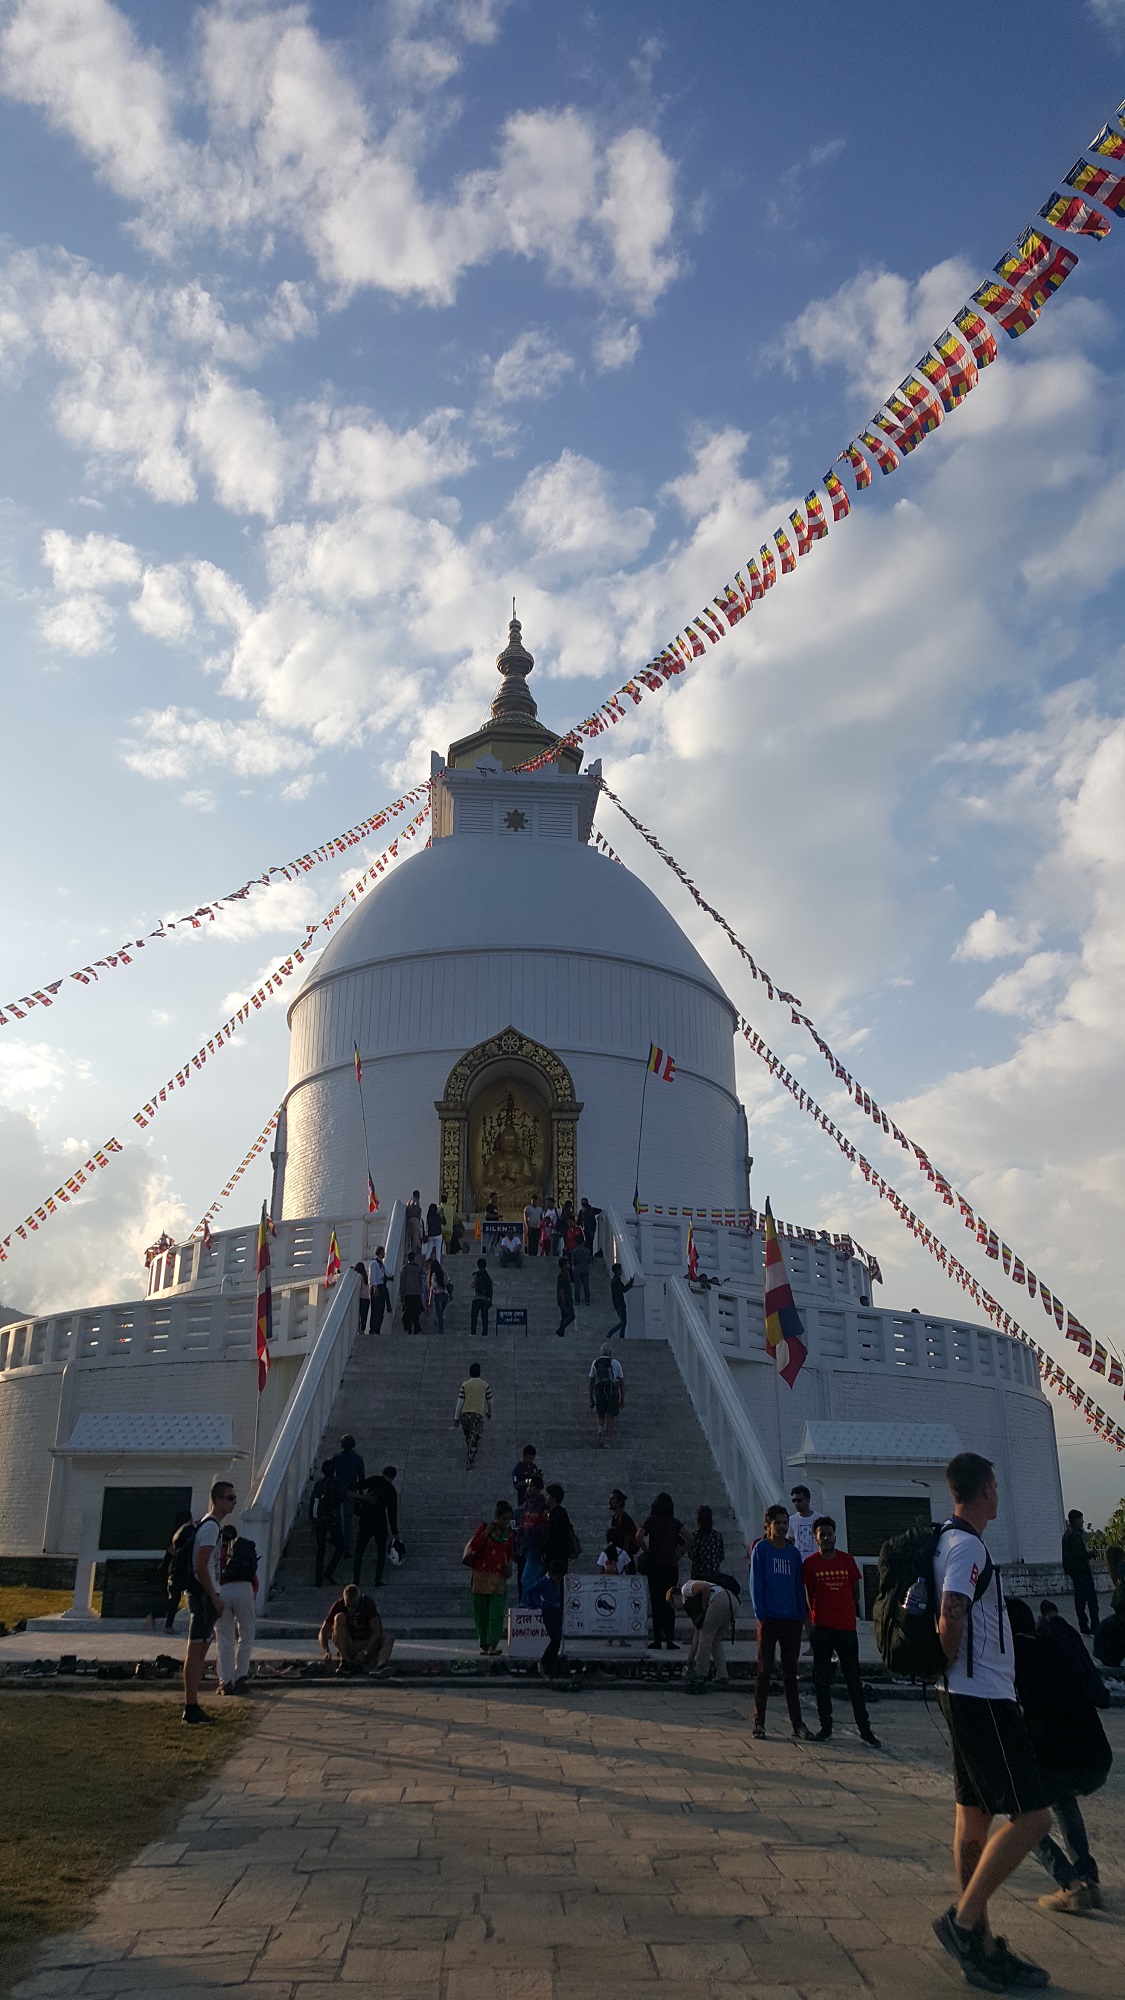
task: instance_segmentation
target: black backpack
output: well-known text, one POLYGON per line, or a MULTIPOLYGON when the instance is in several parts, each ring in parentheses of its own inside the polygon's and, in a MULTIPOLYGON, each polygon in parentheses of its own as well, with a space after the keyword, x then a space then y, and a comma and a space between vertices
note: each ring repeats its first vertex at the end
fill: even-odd
POLYGON ((613 1363, 610 1357, 599 1355, 594 1359, 594 1380, 597 1385, 605 1386, 611 1384, 613 1380, 613 1363))
POLYGON ((194 1568, 194 1547, 195 1537, 201 1522, 189 1520, 176 1530, 170 1546, 171 1559, 168 1570, 168 1585, 170 1591, 175 1590, 182 1594, 195 1585, 194 1568))
POLYGON ((222 1571, 222 1582, 253 1582, 258 1569, 258 1553, 254 1541, 239 1535, 231 1545, 227 1559, 222 1571))
MULTIPOLYGON (((877 1589, 872 1611, 875 1638, 884 1663, 893 1674, 934 1683, 945 1675, 948 1666, 937 1631, 939 1610, 934 1573, 934 1556, 938 1540, 948 1528, 974 1533, 954 1516, 944 1524, 929 1523, 888 1539, 879 1552, 877 1589)), ((988 1550, 974 1590, 974 1604, 984 1595, 995 1573, 988 1550)), ((967 1637, 966 1672, 973 1675, 973 1628, 970 1614, 967 1637)), ((999 1630, 1003 1650, 1003 1617, 999 1630)))

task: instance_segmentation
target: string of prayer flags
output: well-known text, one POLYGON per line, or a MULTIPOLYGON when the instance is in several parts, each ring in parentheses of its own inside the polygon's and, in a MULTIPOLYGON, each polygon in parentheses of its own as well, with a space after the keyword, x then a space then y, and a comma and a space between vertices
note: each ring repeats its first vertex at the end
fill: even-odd
MULTIPOLYGON (((215 1055, 249 1019, 252 1008, 259 1011, 274 990, 280 991, 284 983, 305 961, 305 956, 318 931, 330 930, 348 902, 356 903, 369 885, 384 872, 390 860, 397 857, 401 842, 413 838, 430 814, 429 785, 425 786, 426 805, 319 922, 308 926, 304 939, 235 1013, 133 1114, 133 1122, 145 1130, 163 1105, 190 1080, 193 1069, 200 1072, 209 1055, 215 1055)), ((56 1199, 68 1200, 67 1194, 59 1190, 0 1243, 0 1261, 6 1260, 13 1233, 26 1241, 26 1228, 34 1230, 56 1213, 56 1199)), ((86 1165, 87 1174, 108 1164, 107 1155, 122 1150, 115 1138, 86 1165)), ((197 1226, 197 1231, 209 1221, 219 1203, 214 1204, 197 1226)), ((234 1184, 232 1179, 220 1201, 234 1184)), ((262 1149, 260 1141, 252 1151, 262 1149)))
POLYGON ((271 887, 275 878, 291 881, 326 860, 344 856, 349 848, 363 841, 411 805, 424 798, 428 802, 431 780, 426 780, 371 816, 286 864, 273 866, 249 879, 242 886, 174 919, 165 919, 145 937, 129 939, 115 951, 0 1007, 0 1026, 24 1019, 27 1012, 37 1006, 50 1007, 68 978, 85 987, 98 982, 99 972, 131 965, 137 953, 154 940, 165 940, 173 931, 189 929, 198 931, 217 920, 217 913, 222 904, 243 901, 254 887, 271 887))
POLYGON ((702 911, 711 917, 749 968, 753 977, 764 985, 770 997, 790 1006, 791 1023, 805 1028, 834 1074, 861 1110, 911 1157, 918 1170, 927 1178, 947 1207, 958 1206, 964 1226, 972 1231, 990 1259, 1001 1262, 1004 1272, 1017 1284, 1025 1285, 1032 1298, 1038 1289, 1045 1310, 1085 1356, 1090 1356, 1092 1336, 1073 1312, 1038 1279, 987 1220, 980 1215, 932 1161, 926 1150, 910 1138, 846 1067, 794 995, 785 990, 760 967, 723 915, 705 898, 674 857, 601 779, 599 788, 672 871, 702 911))
POLYGON ((76 1197, 94 1173, 109 1166, 111 1156, 122 1152, 121 1142, 115 1137, 111 1137, 86 1160, 81 1167, 76 1167, 60 1186, 0 1240, 0 1263, 7 1260, 14 1236, 24 1242, 52 1217, 59 1213, 59 1204, 68 1205, 72 1197, 76 1197))
POLYGON ((193 1236, 201 1235, 205 1248, 210 1248, 210 1223, 239 1180, 254 1160, 262 1153, 278 1123, 280 1116, 280 1107, 273 1114, 220 1192, 218 1196, 191 1232, 193 1236))
POLYGON ((1125 1430, 1090 1398, 1082 1394, 1052 1359, 974 1277, 835 1124, 752 1027, 741 1015, 738 1026, 749 1046, 798 1104, 833 1140, 850 1164, 857 1166, 866 1181, 891 1207, 947 1274, 953 1277, 1003 1334, 1027 1347, 1035 1358, 1043 1383, 1085 1408, 1099 1434, 1121 1451, 1125 1449, 1125 1430))

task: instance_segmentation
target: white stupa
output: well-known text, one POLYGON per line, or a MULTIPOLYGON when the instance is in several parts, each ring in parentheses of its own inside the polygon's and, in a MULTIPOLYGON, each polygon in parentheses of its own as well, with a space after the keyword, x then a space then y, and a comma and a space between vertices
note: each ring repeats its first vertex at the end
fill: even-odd
POLYGON ((645 1201, 746 1208, 748 1132, 734 1082, 735 1007, 666 908, 637 878, 590 846, 600 767, 581 775, 579 749, 530 773, 514 769, 559 741, 538 722, 526 679, 534 664, 513 617, 490 722, 435 761, 432 843, 379 882, 327 947, 291 1008, 290 1078, 279 1139, 273 1213, 283 1217, 355 1212, 367 1187, 353 1048, 361 1053, 373 1179, 382 1193, 431 1197, 443 1189, 463 1213, 482 1209, 494 1189, 504 1214, 519 1215, 531 1193, 630 1205, 637 1181, 639 1116, 651 1042, 675 1060, 675 1083, 652 1079, 646 1095, 640 1181, 645 1201))

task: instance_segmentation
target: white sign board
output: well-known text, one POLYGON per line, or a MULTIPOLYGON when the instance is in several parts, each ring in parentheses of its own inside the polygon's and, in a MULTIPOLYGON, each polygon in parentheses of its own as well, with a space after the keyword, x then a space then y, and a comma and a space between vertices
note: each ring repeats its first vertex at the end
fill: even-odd
POLYGON ((568 1574, 564 1582, 564 1632, 567 1639, 584 1640, 615 1638, 643 1639, 647 1636, 649 1601, 645 1579, 639 1576, 585 1576, 568 1574))
POLYGON ((549 1640, 539 1610, 522 1607, 511 1607, 508 1612, 507 1651, 510 1657, 520 1659, 538 1659, 543 1653, 549 1640))

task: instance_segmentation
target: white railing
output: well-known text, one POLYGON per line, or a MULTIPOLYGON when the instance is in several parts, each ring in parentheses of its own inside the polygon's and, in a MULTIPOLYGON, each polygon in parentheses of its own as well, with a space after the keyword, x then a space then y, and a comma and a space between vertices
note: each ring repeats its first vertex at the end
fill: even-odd
MULTIPOLYGON (((257 1545, 263 1600, 299 1511, 310 1472, 318 1460, 319 1450, 356 1336, 359 1278, 353 1269, 345 1268, 321 1328, 296 1380, 277 1431, 258 1474, 255 1488, 243 1517, 245 1532, 257 1545)), ((396 1275, 401 1260, 405 1229, 405 1208, 399 1200, 394 1203, 385 1236, 388 1283, 393 1308, 396 1275)))
POLYGON ((633 1286, 628 1298, 629 1338, 647 1337, 649 1331, 646 1320, 646 1275, 637 1255, 634 1229, 625 1223, 617 1210, 609 1205, 601 1210, 598 1220, 598 1242, 604 1258, 608 1277, 614 1262, 621 1262, 623 1282, 633 1286))
POLYGON ((776 1500, 785 1487, 781 1472, 766 1452, 739 1397, 727 1361, 717 1348, 710 1328, 685 1280, 671 1277, 664 1285, 664 1332, 721 1474, 733 1509, 748 1542, 758 1536, 765 1507, 776 1500))
MULTIPOLYGON (((236 1294, 184 1294, 120 1303, 13 1323, 0 1330, 0 1374, 31 1369, 58 1371, 69 1363, 100 1364, 185 1361, 200 1358, 237 1358, 253 1351, 256 1305, 253 1290, 236 1294)), ((274 1287, 274 1354, 307 1353, 326 1299, 322 1272, 319 1279, 274 1287)))
MULTIPOLYGON (((180 1243, 155 1258, 148 1272, 147 1296, 172 1296, 189 1289, 196 1295, 255 1289, 257 1262, 257 1223, 237 1228, 215 1232, 206 1247, 199 1236, 180 1243)), ((365 1241, 372 1242, 367 1215, 342 1218, 314 1217, 278 1222, 270 1244, 273 1286, 323 1276, 327 1263, 331 1233, 335 1231, 342 1261, 346 1265, 365 1255, 365 1241)))

